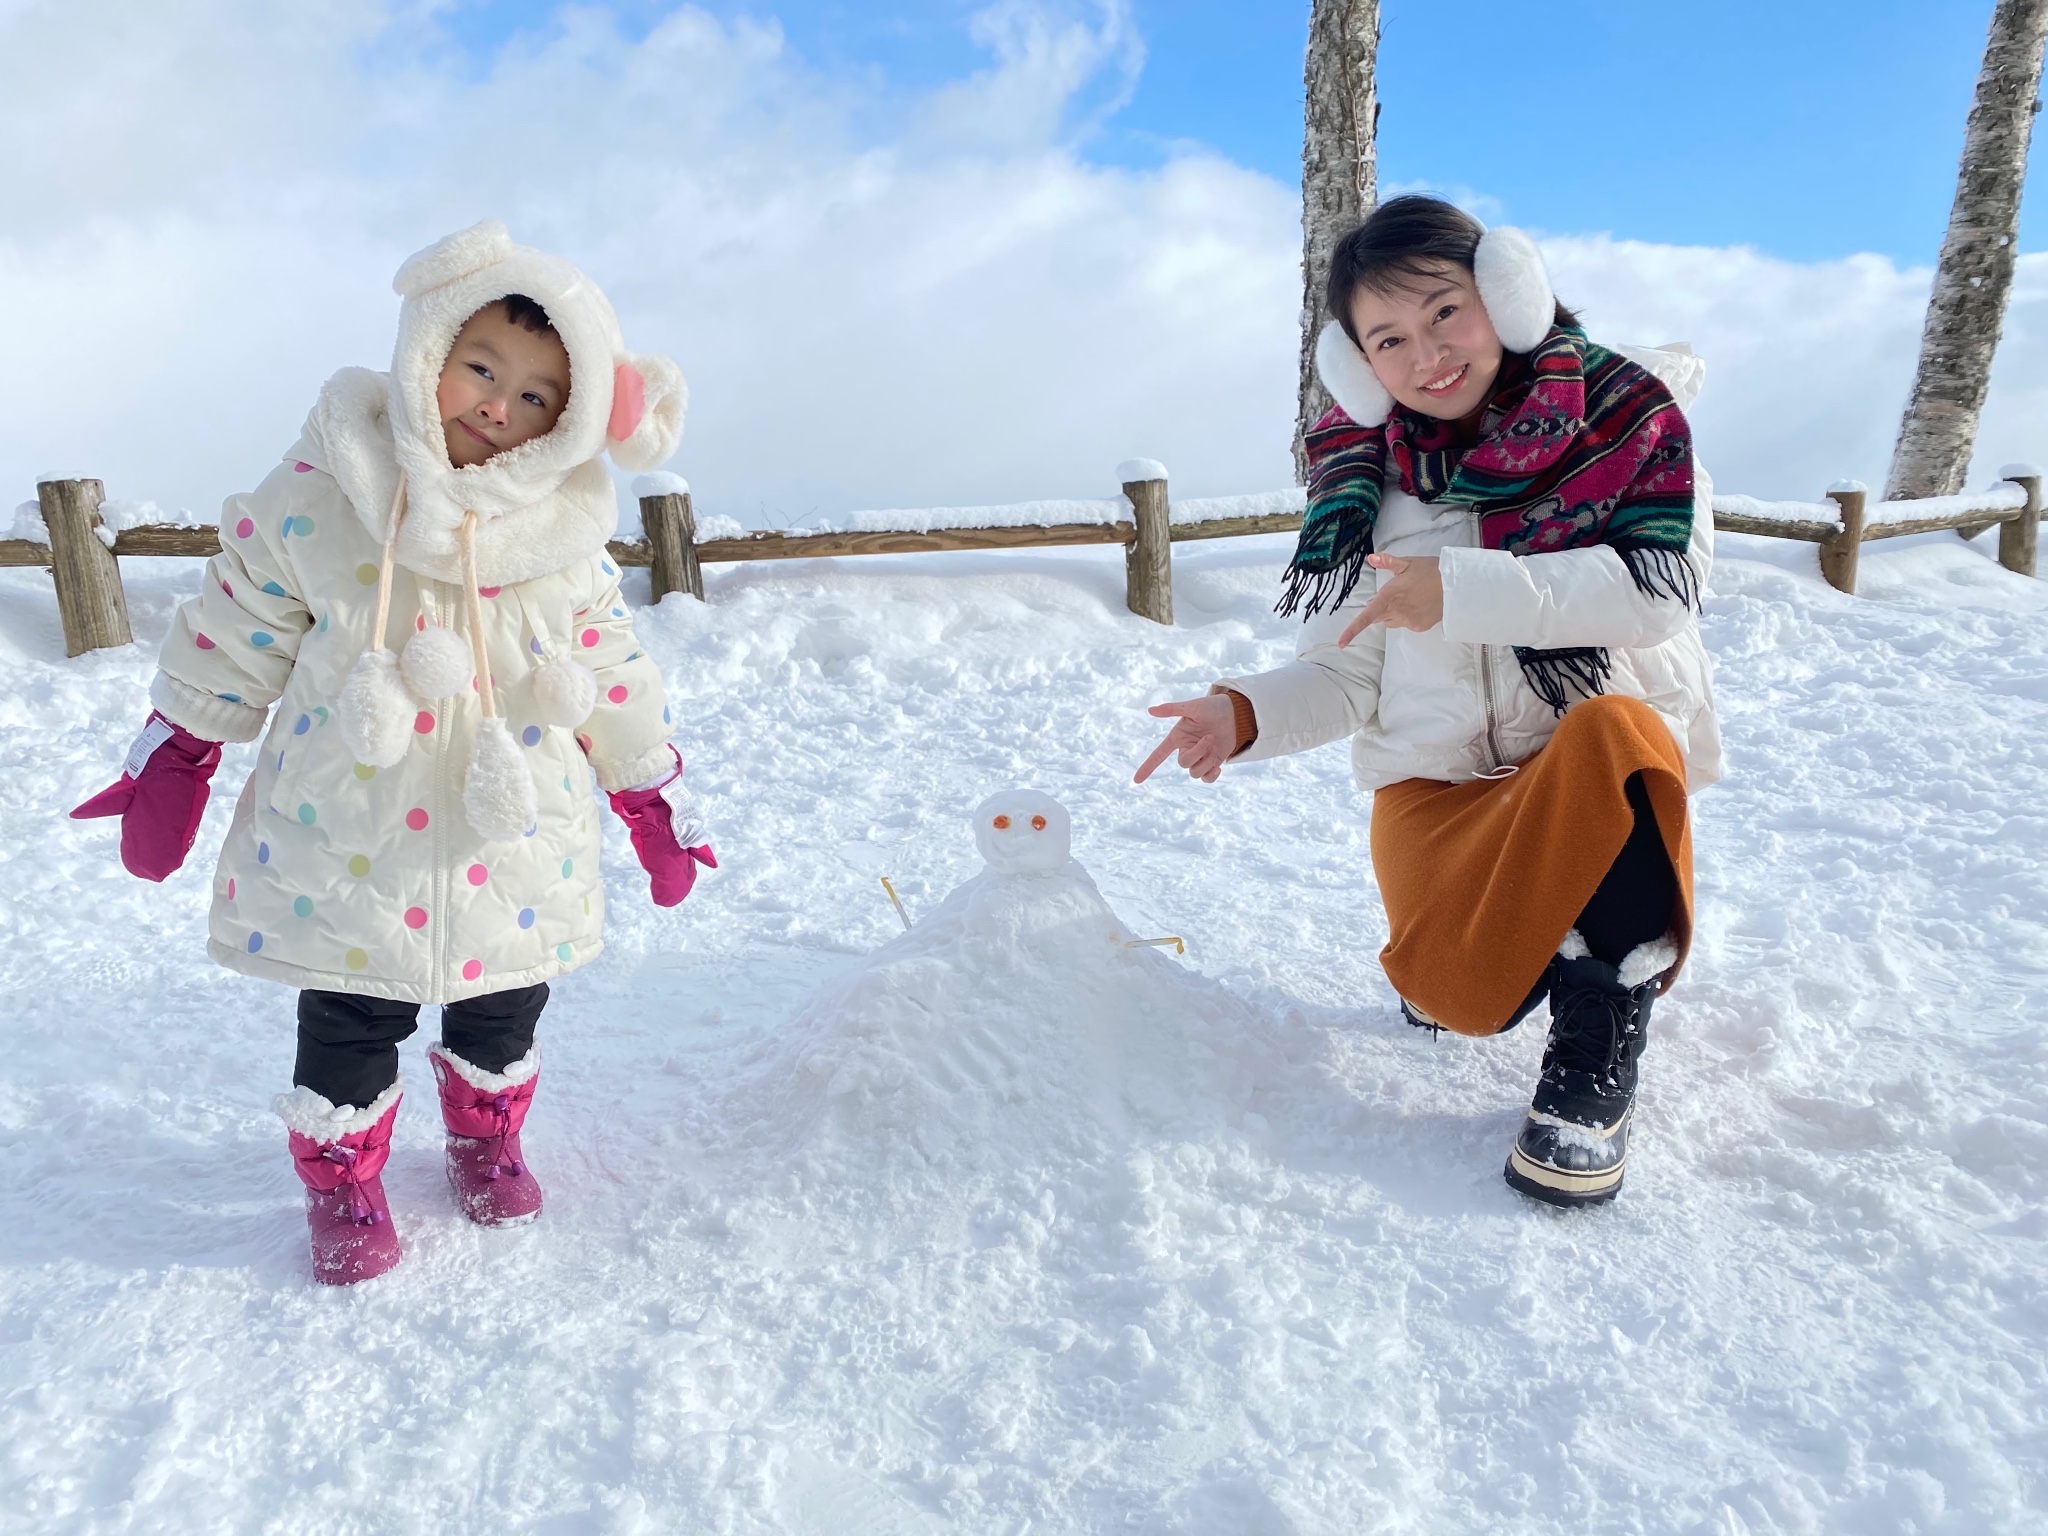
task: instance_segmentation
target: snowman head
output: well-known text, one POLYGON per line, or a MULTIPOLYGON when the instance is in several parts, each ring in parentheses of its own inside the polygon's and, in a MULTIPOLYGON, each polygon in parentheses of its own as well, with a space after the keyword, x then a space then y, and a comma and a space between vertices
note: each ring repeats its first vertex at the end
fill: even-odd
POLYGON ((1018 789, 1001 792, 986 799, 973 814, 977 847, 992 870, 1002 873, 1029 873, 1063 869, 1070 857, 1071 820, 1066 810, 1056 800, 1040 792, 1018 789))

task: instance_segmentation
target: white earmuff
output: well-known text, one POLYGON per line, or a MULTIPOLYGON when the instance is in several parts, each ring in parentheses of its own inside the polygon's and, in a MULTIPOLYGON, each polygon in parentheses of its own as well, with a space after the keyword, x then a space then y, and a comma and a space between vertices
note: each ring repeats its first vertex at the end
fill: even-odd
POLYGON ((1318 376, 1334 401, 1357 425, 1371 427, 1384 423, 1392 407, 1392 397, 1373 373, 1368 361, 1337 320, 1328 322, 1318 337, 1315 356, 1318 376))
POLYGON ((1480 239, 1474 257, 1474 276, 1479 295, 1504 349, 1522 355, 1534 351, 1553 328, 1556 300, 1542 255, 1528 235, 1519 229, 1505 226, 1488 229, 1480 239))

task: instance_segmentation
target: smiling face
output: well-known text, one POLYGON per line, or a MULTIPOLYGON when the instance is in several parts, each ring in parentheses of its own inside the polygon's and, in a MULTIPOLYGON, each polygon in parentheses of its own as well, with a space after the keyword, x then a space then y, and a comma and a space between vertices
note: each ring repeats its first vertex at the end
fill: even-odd
POLYGON ((973 812, 977 846, 991 869, 1004 874, 1049 872, 1065 868, 1070 858, 1071 824, 1067 810, 1051 797, 1033 790, 1009 790, 990 797, 973 812))
POLYGON ((1397 402, 1413 411, 1443 420, 1461 420, 1476 413, 1487 401, 1501 369, 1503 348, 1477 292, 1473 274, 1454 263, 1443 263, 1421 273, 1402 276, 1402 285, 1380 294, 1360 285, 1353 294, 1351 316, 1356 337, 1376 377, 1397 402))
POLYGON ((457 335, 439 377, 437 401, 451 463, 458 468, 474 466, 551 431, 567 405, 570 383, 569 357, 559 337, 552 331, 536 332, 514 322, 501 301, 472 314, 457 335))

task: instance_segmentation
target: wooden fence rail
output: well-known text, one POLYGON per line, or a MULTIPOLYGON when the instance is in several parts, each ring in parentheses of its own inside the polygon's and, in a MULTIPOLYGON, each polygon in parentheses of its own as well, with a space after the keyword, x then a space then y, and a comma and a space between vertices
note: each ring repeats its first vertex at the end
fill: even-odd
MULTIPOLYGON (((1112 544, 1126 548, 1127 604, 1132 612, 1166 625, 1173 623, 1170 546, 1177 542, 1298 531, 1302 515, 1293 512, 1173 523, 1164 474, 1123 483, 1131 521, 897 531, 791 533, 763 532, 699 541, 688 492, 641 498, 645 539, 612 541, 609 553, 622 566, 651 568, 654 600, 678 591, 703 599, 703 563, 1112 544)), ((43 481, 36 489, 50 542, 0 539, 0 567, 40 566, 52 570, 68 654, 130 643, 131 635, 117 562, 119 557, 210 557, 220 549, 217 527, 202 525, 145 525, 108 532, 99 516, 104 490, 97 479, 43 481)), ((1970 538, 1997 524, 2000 529, 1998 560, 2007 570, 2034 576, 2043 506, 2041 469, 2020 463, 2001 470, 2005 482, 1988 492, 1925 503, 1868 504, 1865 488, 1844 482, 1829 490, 1833 517, 1779 516, 1716 508, 1716 530, 1806 541, 1818 545, 1821 573, 1835 588, 1853 594, 1862 543, 1951 528, 1970 538)), ((1824 510, 1819 504, 1754 504, 1758 506, 1824 510)))

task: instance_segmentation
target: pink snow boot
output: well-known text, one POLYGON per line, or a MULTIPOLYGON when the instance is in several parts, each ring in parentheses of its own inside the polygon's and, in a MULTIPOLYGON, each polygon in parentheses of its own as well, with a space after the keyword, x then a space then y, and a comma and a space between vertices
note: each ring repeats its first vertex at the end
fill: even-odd
POLYGON ((436 1076, 447 1135, 446 1160, 448 1179, 465 1216, 484 1227, 522 1224, 538 1217, 543 1193, 524 1161, 519 1136, 537 1084, 539 1053, 538 1045, 500 1074, 478 1068, 437 1043, 428 1050, 436 1076))
POLYGON ((381 1275, 399 1263, 402 1253, 381 1181, 402 1088, 396 1083, 367 1108, 337 1107, 309 1088, 300 1087, 274 1101, 277 1111, 286 1122, 295 1170, 307 1189, 306 1209, 315 1279, 322 1284, 349 1285, 381 1275))

